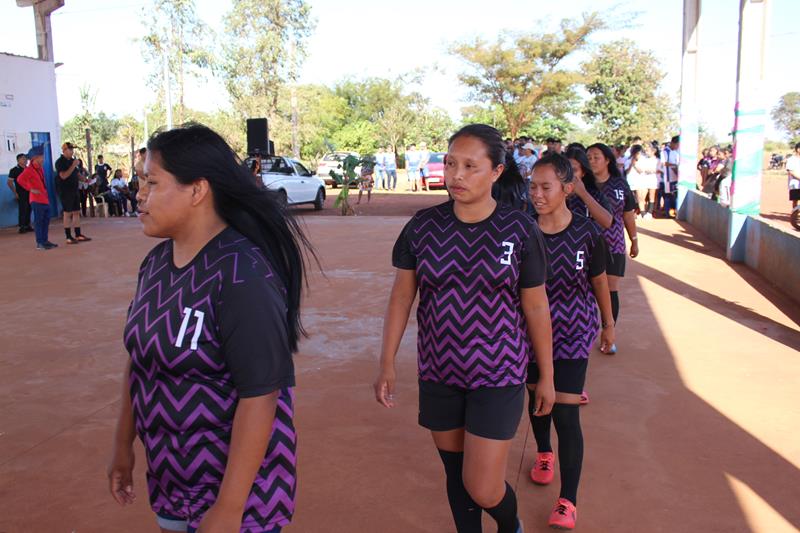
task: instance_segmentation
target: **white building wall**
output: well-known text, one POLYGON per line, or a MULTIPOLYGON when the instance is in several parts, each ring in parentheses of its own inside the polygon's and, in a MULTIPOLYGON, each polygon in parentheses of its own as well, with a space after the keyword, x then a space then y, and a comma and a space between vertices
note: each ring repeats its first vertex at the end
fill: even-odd
MULTIPOLYGON (((0 139, 2 143, 0 147, 0 227, 17 225, 17 207, 13 195, 6 184, 9 170, 16 165, 15 157, 17 153, 26 153, 31 147, 31 133, 35 132, 50 133, 51 160, 54 161, 60 154, 60 129, 58 111, 54 63, 41 60, 0 53, 0 139)), ((51 190, 51 205, 54 198, 51 190)))

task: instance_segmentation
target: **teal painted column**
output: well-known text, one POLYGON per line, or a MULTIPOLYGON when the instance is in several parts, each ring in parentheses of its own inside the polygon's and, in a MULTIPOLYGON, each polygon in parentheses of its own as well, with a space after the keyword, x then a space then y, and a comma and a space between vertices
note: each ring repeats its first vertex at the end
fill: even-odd
POLYGON ((763 147, 765 135, 765 124, 768 116, 764 99, 764 61, 770 0, 740 0, 739 45, 737 75, 737 91, 735 112, 733 164, 727 257, 731 261, 743 262, 745 257, 747 217, 760 215, 761 184, 763 163, 763 147))

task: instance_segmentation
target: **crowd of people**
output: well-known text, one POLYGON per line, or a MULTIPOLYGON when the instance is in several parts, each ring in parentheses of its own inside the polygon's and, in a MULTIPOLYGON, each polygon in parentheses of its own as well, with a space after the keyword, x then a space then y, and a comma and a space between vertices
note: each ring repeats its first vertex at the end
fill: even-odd
MULTIPOLYGON (((75 146, 66 141, 62 146, 62 153, 55 163, 55 193, 61 204, 66 244, 74 244, 91 241, 81 230, 81 217, 95 216, 102 205, 108 216, 137 216, 137 194, 140 180, 135 172, 129 181, 125 179, 123 169, 114 169, 104 161, 103 155, 99 155, 93 173, 90 177, 82 159, 75 157, 75 146)), ((49 250, 59 246, 49 240, 50 200, 45 175, 43 146, 35 146, 26 154, 17 154, 16 159, 17 165, 9 171, 8 185, 15 197, 18 207, 18 233, 35 232, 36 250, 49 250), (31 227, 31 217, 34 221, 31 227)), ((139 151, 139 158, 143 157, 144 149, 139 151)))
MULTIPOLYGON (((391 146, 380 147, 374 155, 374 165, 367 165, 363 166, 362 182, 368 182, 364 185, 371 191, 373 187, 379 190, 392 191, 397 190, 397 161, 395 152, 391 146)), ((404 159, 407 176, 406 190, 412 192, 428 188, 424 185, 424 178, 428 178, 428 170, 427 166, 430 160, 431 153, 428 148, 426 142, 421 142, 418 149, 415 143, 409 144, 404 154, 404 159)))
MULTIPOLYGON (((385 408, 395 408, 396 359, 413 304, 417 297, 418 423, 429 431, 442 463, 446 494, 458 533, 480 533, 483 512, 496 521, 498 533, 522 533, 517 497, 505 478, 512 441, 526 408, 536 449, 531 458, 530 481, 543 486, 554 482, 557 457, 561 489, 547 521, 551 527, 575 529, 584 449, 580 407, 590 402, 586 384, 589 361, 595 351, 609 356, 619 353, 620 290, 628 259, 639 256, 637 219, 674 215, 679 161, 679 136, 662 145, 634 139, 630 146, 568 144, 554 137, 540 148, 530 138, 506 139, 492 126, 472 123, 450 137, 443 169, 449 198, 440 205, 418 211, 399 233, 390 257, 396 272, 384 319, 375 398, 385 408), (559 436, 557 450, 551 445, 551 425, 559 436)), ((91 240, 80 231, 81 209, 108 179, 109 204, 118 196, 122 212, 139 212, 144 234, 161 240, 143 260, 124 332, 124 344, 130 355, 108 473, 109 490, 119 505, 133 504, 134 439, 144 444, 150 503, 162 531, 252 531, 277 533, 292 521, 297 479, 293 354, 303 333, 299 318, 306 258, 316 256, 301 228, 274 193, 252 180, 257 167, 243 164, 223 138, 205 126, 191 125, 157 133, 139 153, 131 183, 99 158, 92 180, 86 178, 72 146, 65 142, 56 168, 68 244, 91 240)), ((15 184, 26 194, 34 214, 37 249, 57 246, 48 240, 49 201, 44 176, 41 146, 18 158, 15 184)), ((701 160, 702 187, 724 188, 725 152, 714 147, 701 160)), ((409 190, 419 190, 420 174, 430 156, 424 143, 405 152, 409 190)), ((373 170, 382 188, 396 188, 394 151, 380 150, 373 170)), ((787 165, 796 190, 800 190, 800 145, 787 165)))

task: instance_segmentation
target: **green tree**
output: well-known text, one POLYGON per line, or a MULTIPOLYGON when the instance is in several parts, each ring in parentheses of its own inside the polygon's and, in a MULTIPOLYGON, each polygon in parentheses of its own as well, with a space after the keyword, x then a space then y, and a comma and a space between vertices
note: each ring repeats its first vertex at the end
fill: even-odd
POLYGON ((334 147, 339 150, 355 151, 364 156, 374 154, 378 146, 377 126, 373 123, 365 120, 359 120, 354 122, 349 122, 335 132, 331 137, 331 141, 334 147))
POLYGON ((624 39, 602 45, 582 67, 586 82, 586 89, 591 96, 583 107, 583 116, 592 123, 602 139, 614 144, 627 142, 630 138, 637 135, 645 139, 662 139, 668 136, 674 124, 674 106, 668 96, 660 92, 660 84, 665 75, 653 53, 639 49, 633 41, 624 39))
POLYGON ((225 16, 225 31, 219 70, 236 110, 244 117, 274 116, 277 112, 280 90, 286 83, 295 79, 299 66, 306 55, 305 41, 314 29, 310 5, 304 0, 234 0, 231 11, 225 16))
POLYGON ((776 106, 771 112, 771 116, 777 128, 785 132, 792 145, 800 141, 800 92, 790 92, 783 95, 776 106))
POLYGON ((178 93, 177 114, 178 123, 184 122, 186 109, 184 100, 185 90, 185 80, 187 72, 199 78, 212 64, 212 56, 207 43, 213 40, 213 33, 198 17, 196 13, 195 0, 151 0, 143 9, 143 13, 148 20, 146 28, 149 32, 141 39, 144 59, 152 68, 150 82, 162 95, 164 90, 163 67, 163 56, 166 54, 170 72, 175 73, 178 93))
POLYGON ((508 132, 508 127, 504 112, 497 104, 488 106, 478 105, 467 106, 461 109, 461 124, 464 125, 478 123, 490 125, 502 132, 508 132))
POLYGON ((86 156, 86 129, 90 130, 94 155, 102 153, 107 145, 114 139, 120 127, 119 121, 112 116, 108 116, 104 112, 94 113, 96 94, 87 84, 80 88, 81 113, 66 121, 62 127, 61 136, 62 142, 69 142, 73 144, 82 158, 86 156))
POLYGON ((522 133, 538 142, 542 142, 551 137, 559 138, 563 140, 568 138, 575 129, 574 125, 565 118, 561 117, 554 117, 547 114, 543 114, 538 116, 533 120, 523 129, 522 133))
POLYGON ((507 34, 501 35, 496 42, 491 43, 479 38, 469 42, 455 43, 450 50, 452 54, 462 59, 467 65, 469 70, 459 76, 460 81, 471 90, 471 99, 483 105, 496 105, 503 111, 510 135, 515 138, 524 126, 543 110, 554 112, 554 101, 572 100, 574 96, 574 87, 580 80, 580 74, 562 67, 564 59, 587 46, 589 36, 606 26, 598 13, 583 14, 581 21, 562 20, 559 32, 525 34, 512 37, 507 34))

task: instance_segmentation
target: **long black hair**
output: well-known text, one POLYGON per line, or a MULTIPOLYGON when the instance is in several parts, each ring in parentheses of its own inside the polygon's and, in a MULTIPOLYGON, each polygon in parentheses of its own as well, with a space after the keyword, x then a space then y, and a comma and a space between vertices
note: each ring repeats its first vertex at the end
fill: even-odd
POLYGON ((550 154, 546 154, 533 165, 533 170, 539 167, 551 165, 559 181, 563 186, 574 182, 574 174, 568 158, 561 154, 555 152, 550 154))
POLYGON ((527 189, 526 183, 519 170, 519 168, 512 157, 507 157, 504 170, 492 186, 492 197, 500 203, 506 204, 515 209, 525 209, 526 205, 526 195, 530 193, 527 189))
POLYGON ((582 180, 585 188, 589 191, 594 191, 598 190, 596 179, 589 164, 585 151, 579 148, 572 148, 567 150, 565 155, 567 159, 575 160, 579 165, 583 172, 582 180))
POLYGON ((614 153, 610 147, 605 144, 601 143, 596 143, 591 145, 587 149, 587 151, 593 148, 597 149, 601 151, 608 162, 608 169, 610 177, 621 177, 621 173, 616 163, 616 157, 614 153))
POLYGON ((300 320, 300 304, 306 263, 304 254, 309 253, 316 259, 313 249, 300 227, 275 192, 257 187, 249 170, 221 136, 204 125, 191 123, 171 130, 156 132, 147 143, 147 150, 158 153, 161 165, 166 171, 174 175, 179 183, 187 185, 206 178, 212 191, 216 211, 225 222, 260 248, 270 260, 287 289, 287 318, 289 343, 292 351, 296 351, 299 337, 306 334, 300 320))

